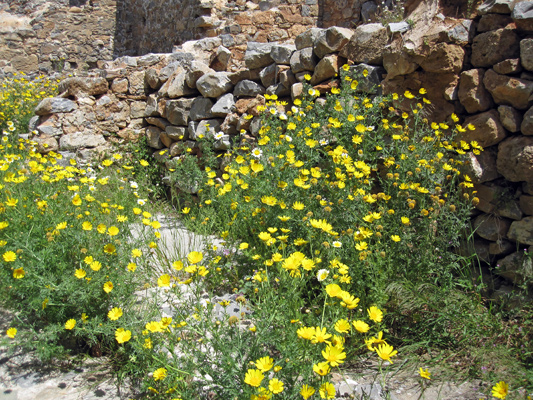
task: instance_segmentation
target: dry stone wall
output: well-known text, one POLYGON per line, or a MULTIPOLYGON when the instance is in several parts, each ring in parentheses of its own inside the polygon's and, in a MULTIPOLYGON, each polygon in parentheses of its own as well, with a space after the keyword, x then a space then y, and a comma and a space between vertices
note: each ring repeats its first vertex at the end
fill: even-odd
MULTIPOLYGON (((146 135, 155 159, 167 165, 186 151, 196 155, 198 135, 214 136, 216 151, 225 152, 233 140, 253 142, 260 127, 256 106, 264 104, 264 93, 275 94, 290 101, 302 94, 304 74, 312 75, 311 82, 322 94, 335 85, 338 69, 346 62, 369 71, 369 76, 359 85, 370 87, 377 83, 385 93, 409 91, 416 92, 424 86, 433 105, 426 117, 431 121, 450 121, 450 115, 455 112, 463 126, 473 124, 477 130, 463 132, 464 141, 476 141, 486 149, 479 156, 472 156, 464 172, 470 176, 477 192, 472 223, 475 229, 475 246, 478 256, 502 278, 494 287, 498 296, 509 292, 513 285, 533 284, 533 61, 533 3, 498 0, 480 8, 477 20, 447 18, 435 11, 431 16, 426 9, 412 27, 407 24, 392 24, 386 27, 378 23, 362 25, 353 30, 339 27, 309 29, 287 42, 238 42, 229 34, 184 43, 172 53, 120 58, 106 63, 102 71, 90 78, 72 78, 62 83, 62 97, 43 101, 36 111, 39 116, 32 123, 43 151, 55 150, 65 152, 67 156, 89 157, 108 148, 113 141, 127 141, 146 135)), ((400 109, 411 105, 397 104, 400 109)))

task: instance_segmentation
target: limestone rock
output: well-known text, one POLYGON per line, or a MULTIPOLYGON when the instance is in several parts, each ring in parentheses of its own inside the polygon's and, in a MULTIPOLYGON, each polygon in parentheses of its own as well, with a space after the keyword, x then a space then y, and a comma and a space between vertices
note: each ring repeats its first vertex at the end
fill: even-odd
POLYGON ((129 83, 127 79, 114 79, 111 85, 111 90, 115 93, 119 93, 123 94, 128 92, 129 87, 129 83))
POLYGON ((516 58, 517 59, 509 59, 502 61, 498 63, 493 66, 493 70, 499 74, 507 75, 508 74, 513 74, 518 73, 522 71, 522 66, 520 62, 520 59, 516 58))
POLYGON ((34 111, 36 115, 42 116, 57 113, 67 113, 77 109, 77 105, 74 101, 64 98, 56 97, 51 98, 46 98, 41 101, 37 106, 34 111))
POLYGON ((492 99, 489 92, 485 88, 483 84, 483 78, 485 73, 485 69, 472 69, 461 73, 458 95, 460 102, 464 106, 468 113, 473 113, 485 111, 492 106, 492 99))
POLYGON ((533 245, 533 216, 528 216, 519 221, 515 221, 512 223, 508 232, 508 238, 517 242, 523 244, 533 245))
POLYGON ((513 22, 512 18, 508 15, 498 14, 484 14, 481 18, 477 26, 478 33, 481 33, 494 30, 505 28, 508 24, 513 22))
MULTIPOLYGON (((153 90, 157 90, 161 87, 162 83, 159 77, 158 71, 152 68, 148 68, 150 69, 146 70, 145 77, 145 81, 148 86, 153 90)), ((113 90, 113 86, 112 84, 112 88, 113 90)))
POLYGON ((502 105, 498 107, 498 112, 500 117, 500 121, 504 127, 511 132, 515 133, 520 130, 520 126, 522 122, 522 115, 516 110, 513 107, 502 105))
POLYGON ((323 31, 318 35, 314 43, 314 52, 319 58, 323 58, 327 54, 329 54, 341 50, 354 34, 354 30, 334 26, 323 31))
POLYGON ((424 46, 413 56, 414 61, 420 65, 426 72, 444 73, 449 72, 457 73, 461 71, 465 52, 463 48, 457 45, 444 43, 437 43, 424 46))
POLYGON ((499 116, 497 110, 491 110, 486 112, 468 117, 464 123, 465 128, 469 124, 475 125, 475 130, 466 129, 466 132, 460 133, 459 137, 467 142, 476 141, 484 148, 494 145, 502 141, 506 136, 506 132, 499 120, 499 116))
POLYGON ((323 57, 317 65, 312 76, 311 83, 313 85, 315 85, 326 80, 334 77, 338 72, 344 60, 337 55, 331 54, 323 57))
POLYGON ((272 47, 270 55, 276 64, 286 65, 290 65, 290 58, 295 50, 296 52, 296 46, 293 44, 280 44, 272 47))
POLYGON ((213 137, 217 133, 220 131, 220 127, 223 120, 219 119, 207 119, 194 124, 189 123, 189 139, 196 140, 201 135, 205 136, 209 135, 213 137))
POLYGON ((527 195, 521 195, 519 201, 520 207, 523 213, 530 216, 533 216, 533 196, 527 195))
POLYGON ((492 70, 488 70, 485 74, 483 80, 485 87, 491 94, 494 101, 498 104, 510 105, 520 110, 527 109, 531 104, 530 97, 533 92, 533 82, 528 80, 520 79, 498 74, 492 70))
POLYGON ((232 84, 237 85, 240 81, 247 80, 253 81, 257 81, 261 80, 259 74, 262 69, 260 68, 256 68, 258 69, 251 70, 247 69, 241 70, 235 72, 229 73, 228 77, 229 77, 232 83, 232 84))
POLYGON ((208 98, 203 97, 195 98, 191 104, 190 113, 190 119, 193 121, 198 121, 204 119, 212 118, 213 116, 211 110, 214 104, 213 101, 208 98))
POLYGON ((239 97, 254 97, 259 94, 265 94, 265 88, 257 83, 249 80, 244 80, 236 84, 233 92, 234 96, 239 97))
POLYGON ((155 126, 149 126, 146 128, 146 132, 147 142, 148 146, 155 149, 161 149, 164 147, 160 137, 162 130, 159 128, 155 126))
POLYGON ((286 97, 290 95, 290 90, 280 83, 279 83, 268 86, 266 90, 266 94, 272 95, 276 95, 279 97, 286 97))
POLYGON ((514 0, 487 0, 479 6, 477 10, 480 15, 491 13, 500 14, 510 14, 512 10, 514 4, 514 0))
POLYGON ((299 35, 295 38, 295 46, 297 50, 299 50, 313 46, 318 36, 324 29, 318 28, 312 28, 307 30, 299 35))
POLYGON ((165 130, 167 126, 172 125, 167 120, 163 118, 153 117, 147 117, 145 119, 148 124, 153 125, 161 129, 161 130, 165 130))
POLYGON ((533 107, 531 107, 524 115, 523 120, 521 124, 520 131, 521 129, 522 134, 527 135, 533 135, 533 107))
POLYGON ((397 23, 392 22, 387 25, 388 34, 392 36, 396 33, 402 33, 406 32, 410 29, 410 25, 406 22, 402 21, 397 23))
POLYGON ((206 74, 216 72, 206 64, 200 61, 194 60, 188 68, 187 70, 188 72, 186 78, 186 82, 189 87, 194 89, 196 86, 197 80, 201 77, 206 74))
POLYGON ((216 98, 226 93, 231 90, 233 86, 226 72, 216 72, 203 75, 202 77, 197 80, 196 85, 197 88, 204 97, 216 98))
POLYGON ((179 125, 186 126, 188 123, 189 115, 194 99, 188 98, 180 98, 182 99, 170 100, 165 101, 165 111, 163 115, 171 124, 175 125, 179 125))
POLYGON ((143 116, 147 117, 150 116, 155 116, 160 115, 158 112, 158 100, 156 95, 154 94, 148 96, 145 107, 143 116))
POLYGON ((522 39, 520 43, 520 51, 521 63, 524 68, 530 71, 533 71, 533 39, 529 38, 530 39, 522 39))
POLYGON ((88 96, 94 96, 104 94, 108 91, 108 81, 104 78, 73 77, 62 80, 59 84, 58 89, 58 93, 63 93, 67 96, 81 97, 88 96))
POLYGON ((188 74, 184 69, 178 69, 162 86, 158 92, 161 97, 175 98, 195 94, 196 90, 188 86, 186 81, 188 74))
POLYGON ((499 172, 508 180, 514 182, 518 182, 522 181, 533 182, 533 137, 525 136, 515 136, 506 139, 498 145, 498 150, 497 167, 499 172))
POLYGON ((261 82, 264 87, 267 87, 272 85, 276 83, 277 79, 278 66, 276 64, 272 64, 268 66, 261 70, 260 75, 261 82))
POLYGON ((493 241, 496 241, 504 238, 511 225, 511 221, 502 218, 498 218, 494 216, 485 214, 477 217, 474 221, 474 227, 476 234, 485 239, 493 241))
POLYGON ((464 167, 463 172, 471 178, 474 183, 482 183, 491 181, 500 177, 501 176, 497 170, 496 164, 497 152, 495 148, 487 148, 478 155, 474 155, 473 153, 468 153, 467 160, 464 167))
POLYGON ((169 148, 174 141, 170 136, 165 133, 167 132, 161 132, 160 137, 161 143, 162 141, 163 146, 169 148))
POLYGON ((525 1, 515 4, 514 8, 511 14, 511 16, 516 25, 518 29, 523 31, 529 33, 533 32, 533 2, 529 1, 525 1))
POLYGON ((517 58, 519 55, 519 47, 520 39, 516 33, 510 29, 498 29, 498 30, 486 32, 478 35, 474 38, 472 45, 472 51, 471 62, 474 67, 490 67, 495 64, 509 58, 517 58))
POLYGON ((515 252, 498 261, 498 267, 496 271, 498 275, 502 276, 516 284, 522 284, 526 282, 531 283, 531 278, 533 275, 533 259, 520 252, 515 252))
POLYGON ((214 105, 211 110, 213 116, 220 117, 224 117, 228 114, 233 112, 235 108, 235 101, 233 93, 227 93, 218 99, 218 100, 214 105))
POLYGON ((522 212, 517 201, 513 199, 502 199, 499 203, 498 208, 495 212, 495 215, 500 217, 507 218, 514 220, 521 220, 523 216, 522 212))
POLYGON ((296 73, 306 71, 313 71, 317 64, 318 60, 314 53, 312 48, 303 48, 305 49, 295 51, 291 57, 290 62, 291 68, 293 73, 296 73))
POLYGON ((248 43, 244 58, 247 68, 252 69, 265 67, 273 62, 270 54, 272 50, 273 46, 277 45, 277 43, 270 43, 248 42, 248 43))
POLYGON ((414 72, 419 66, 411 60, 410 57, 403 52, 399 51, 394 51, 390 49, 386 49, 383 54, 383 65, 387 72, 387 80, 391 80, 398 76, 408 75, 414 72))
POLYGON ((223 46, 219 46, 212 60, 211 59, 210 67, 216 71, 226 71, 228 67, 232 54, 230 50, 223 46))
POLYGON ((388 36, 387 29, 380 23, 373 23, 371 24, 365 24, 357 27, 354 34, 350 40, 341 51, 340 55, 356 63, 365 63, 377 65, 381 64, 383 61, 384 50, 388 42, 388 36))
POLYGON ((350 71, 353 71, 360 77, 356 79, 359 81, 355 92, 361 93, 376 94, 381 94, 382 91, 380 87, 383 77, 386 72, 384 68, 361 63, 350 67, 350 71), (367 71, 367 76, 365 77, 362 72, 367 71))
POLYGON ((33 141, 37 143, 37 148, 39 153, 44 154, 48 153, 52 151, 56 151, 59 149, 59 145, 57 139, 53 137, 51 137, 47 135, 40 135, 42 136, 37 136, 32 138, 33 141))
POLYGON ((188 138, 188 127, 186 126, 168 126, 165 130, 165 134, 174 141, 183 140, 187 140, 188 138))
POLYGON ((494 255, 506 255, 512 253, 516 248, 516 244, 504 239, 502 239, 497 241, 489 244, 489 254, 494 255))
POLYGON ((294 83, 291 87, 291 97, 293 101, 302 97, 303 95, 303 84, 298 82, 299 83, 294 83))
POLYGON ((74 133, 65 135, 60 138, 59 147, 62 150, 76 150, 80 148, 95 147, 106 144, 105 138, 99 134, 91 134, 87 133, 78 132, 74 133))

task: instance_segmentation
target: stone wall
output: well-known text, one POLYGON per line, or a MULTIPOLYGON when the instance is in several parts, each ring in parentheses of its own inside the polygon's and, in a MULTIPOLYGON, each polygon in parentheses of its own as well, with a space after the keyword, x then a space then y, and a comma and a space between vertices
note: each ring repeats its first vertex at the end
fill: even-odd
MULTIPOLYGON (((432 121, 454 123, 449 116, 456 112, 463 127, 473 123, 477 130, 466 130, 461 139, 477 142, 486 149, 479 156, 472 156, 464 172, 469 174, 477 192, 472 223, 475 229, 475 245, 478 256, 500 276, 502 281, 496 283, 497 294, 505 294, 514 285, 533 284, 533 106, 533 3, 499 0, 479 9, 480 16, 475 20, 446 18, 429 2, 422 2, 422 12, 411 14, 414 24, 400 23, 385 27, 378 23, 362 25, 353 30, 335 27, 325 29, 315 28, 307 30, 288 43, 236 43, 232 34, 183 43, 174 53, 121 58, 105 64, 99 76, 88 78, 72 78, 62 83, 63 97, 44 101, 36 111, 40 117, 34 120, 32 128, 41 133, 35 138, 50 149, 66 152, 68 156, 88 157, 108 148, 113 141, 120 142, 146 136, 157 160, 165 164, 186 152, 197 153, 196 139, 200 134, 217 136, 216 150, 222 152, 229 148, 232 136, 252 142, 260 129, 256 106, 264 103, 264 93, 275 94, 290 101, 301 94, 305 74, 312 75, 311 83, 324 94, 334 85, 339 67, 346 62, 369 71, 368 83, 380 84, 385 93, 410 91, 415 92, 424 87, 432 104, 425 117, 432 121)), ((398 108, 408 108, 410 104, 397 104, 398 108)))
POLYGON ((79 70, 85 70, 96 67, 99 60, 112 60, 114 41, 116 0, 111 0, 71 1, 63 0, 47 1, 37 0, 17 0, 0 5, 0 75, 20 71, 27 73, 79 70))
POLYGON ((244 43, 248 41, 269 42, 293 39, 307 29, 317 26, 333 26, 354 27, 363 18, 375 17, 376 4, 364 0, 271 0, 267 1, 225 0, 16 0, 0 6, 0 75, 17 71, 28 73, 76 70, 80 73, 98 67, 97 62, 110 60, 125 55, 138 56, 150 53, 162 53, 171 52, 175 46, 190 40, 231 34, 235 43, 244 43))

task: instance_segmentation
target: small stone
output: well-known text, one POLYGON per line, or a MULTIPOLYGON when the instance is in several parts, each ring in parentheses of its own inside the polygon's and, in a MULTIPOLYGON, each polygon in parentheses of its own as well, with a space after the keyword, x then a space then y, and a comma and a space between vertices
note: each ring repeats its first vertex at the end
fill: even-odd
POLYGON ((303 48, 305 49, 295 51, 291 57, 290 62, 292 72, 296 74, 296 73, 306 71, 313 71, 318 63, 318 60, 314 53, 312 48, 303 48))
POLYGON ((497 167, 499 172, 508 180, 514 182, 526 181, 527 182, 533 182, 533 137, 520 135, 507 138, 498 145, 498 150, 497 167))
MULTIPOLYGON (((533 39, 526 38, 521 40, 520 45, 520 60, 523 67, 529 71, 533 71, 533 39)), ((516 71, 519 72, 521 71, 516 71)))
POLYGON ((514 0, 487 0, 479 6, 477 10, 480 15, 491 13, 500 14, 510 14, 512 10, 514 4, 514 0))
POLYGON ((356 28, 355 33, 341 51, 339 55, 357 63, 364 63, 376 65, 382 64, 384 52, 389 40, 387 30, 381 23, 363 24, 356 28))
POLYGON ((208 119, 213 117, 211 110, 214 104, 213 101, 208 98, 202 97, 196 97, 191 104, 190 115, 190 119, 193 121, 198 121, 204 119, 208 119))
POLYGON ((473 113, 485 111, 491 107, 492 103, 492 99, 489 92, 485 88, 483 84, 483 78, 486 71, 482 69, 472 69, 461 73, 458 95, 460 102, 464 106, 468 113, 473 113))
POLYGON ((35 114, 42 116, 57 113, 67 113, 77 109, 77 105, 74 101, 64 98, 56 97, 51 98, 46 98, 41 101, 35 109, 35 114))
POLYGON ((516 25, 518 29, 527 33, 533 33, 533 2, 529 1, 522 1, 522 2, 515 4, 514 8, 511 14, 511 16, 516 25))
POLYGON ((499 116, 497 111, 493 109, 489 111, 469 117, 465 120, 464 125, 467 131, 460 134, 460 138, 468 142, 476 141, 484 148, 494 145, 502 141, 506 136, 506 132, 499 120, 499 116), (472 131, 466 128, 470 124, 474 125, 475 129, 472 131))
POLYGON ((234 96, 239 97, 254 97, 259 94, 265 94, 265 88, 257 83, 249 80, 244 80, 236 84, 233 92, 234 96))
POLYGON ((519 47, 520 39, 516 33, 510 29, 499 29, 477 35, 474 39, 472 45, 472 53, 471 62, 474 67, 490 67, 493 65, 506 59, 518 58, 520 50, 519 47))
POLYGON ((164 147, 160 137, 162 130, 159 128, 155 126, 149 126, 146 128, 146 132, 147 142, 148 146, 153 148, 156 149, 161 149, 164 147))
POLYGON ((79 132, 75 132, 75 133, 64 135, 60 138, 59 145, 60 150, 76 150, 80 148, 92 147, 96 147, 100 145, 106 144, 105 138, 99 134, 92 134, 79 132))
POLYGON ((281 45, 276 45, 272 47, 270 55, 276 64, 286 65, 290 65, 290 58, 295 50, 296 52, 296 46, 293 44, 279 44, 281 45))
POLYGON ((334 26, 323 31, 319 34, 315 40, 314 45, 314 52, 319 58, 323 58, 327 54, 333 53, 341 50, 354 34, 353 30, 334 26))
POLYGON ((498 267, 495 272, 499 275, 502 276, 516 284, 522 284, 526 282, 530 282, 531 276, 533 276, 533 259, 525 254, 519 252, 515 252, 498 261, 498 267))
POLYGON ((227 93, 218 99, 214 105, 211 110, 213 116, 221 117, 225 117, 227 114, 232 113, 235 109, 235 101, 233 93, 227 93))
POLYGON ((516 110, 513 107, 502 105, 498 107, 498 112, 500 117, 500 121, 504 127, 511 132, 515 133, 520 130, 520 126, 522 122, 522 115, 516 110))
POLYGON ((197 80, 196 85, 197 88, 204 97, 216 98, 226 93, 231 90, 233 86, 226 72, 216 72, 214 73, 206 74, 197 80))
POLYGON ((345 60, 336 55, 332 54, 323 57, 317 65, 312 76, 310 84, 315 85, 328 79, 335 77, 344 61, 345 60))
POLYGON ((513 22, 512 18, 508 15, 498 14, 484 14, 481 18, 477 26, 478 33, 481 33, 494 30, 505 28, 509 24, 513 22))
POLYGON ((494 71, 500 74, 504 75, 518 73, 522 71, 522 67, 520 63, 520 59, 516 58, 518 59, 509 59, 502 61, 498 63, 493 66, 494 71))
POLYGON ((476 234, 485 239, 492 241, 496 241, 504 238, 511 224, 511 221, 502 218, 498 218, 490 215, 479 215, 474 221, 474 227, 476 234))
POLYGON ((530 98, 533 92, 533 82, 528 80, 520 79, 498 74, 492 70, 488 70, 485 74, 483 80, 484 86, 491 94, 494 101, 498 104, 510 105, 517 109, 522 110, 529 108, 532 102, 530 98))
POLYGON ((533 216, 528 216, 519 221, 516 221, 511 224, 508 234, 508 238, 522 244, 533 245, 533 216))
POLYGON ((276 64, 272 64, 268 66, 261 70, 260 75, 261 82, 264 87, 267 87, 272 85, 276 83, 277 79, 278 66, 276 64))
POLYGON ((301 50, 305 48, 313 47, 314 43, 318 37, 318 35, 324 30, 320 28, 312 28, 307 30, 299 35, 295 38, 295 46, 297 50, 301 50))
POLYGON ((530 136, 531 135, 533 135, 533 107, 532 107, 524 114, 523 119, 520 128, 522 134, 530 136))
POLYGON ((165 101, 165 111, 163 115, 171 124, 175 125, 179 125, 186 126, 188 123, 189 115, 194 99, 188 98, 180 98, 182 99, 170 100, 165 101))
POLYGON ((529 195, 521 195, 519 200, 520 208, 524 214, 531 216, 533 216, 533 196, 529 195))
POLYGON ((265 67, 273 62, 270 54, 272 50, 273 46, 277 45, 277 43, 270 43, 248 42, 247 47, 244 58, 247 68, 252 69, 265 67))

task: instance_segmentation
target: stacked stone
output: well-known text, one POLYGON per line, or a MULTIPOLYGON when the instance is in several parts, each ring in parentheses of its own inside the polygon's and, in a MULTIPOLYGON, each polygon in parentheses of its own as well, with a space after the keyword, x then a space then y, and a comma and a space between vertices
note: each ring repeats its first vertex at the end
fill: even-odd
POLYGON ((472 41, 471 68, 461 73, 457 97, 468 115, 464 123, 473 123, 477 129, 465 135, 464 140, 475 140, 486 149, 478 156, 472 156, 468 175, 473 179, 479 202, 476 207, 480 214, 472 221, 476 232, 476 251, 480 258, 497 266, 496 272, 515 284, 533 283, 533 267, 532 262, 533 242, 533 39, 529 36, 533 31, 533 2, 523 2, 515 4, 511 1, 498 0, 481 6, 478 11, 481 15, 477 28, 477 34, 472 41))
POLYGON ((115 26, 114 18, 116 5, 114 0, 95 0, 92 5, 70 7, 68 1, 47 2, 30 0, 21 3, 17 1, 9 3, 9 7, 0 5, 0 76, 21 71, 28 74, 46 73, 76 69, 87 69, 96 67, 99 60, 111 60, 113 53, 112 49, 115 26))

